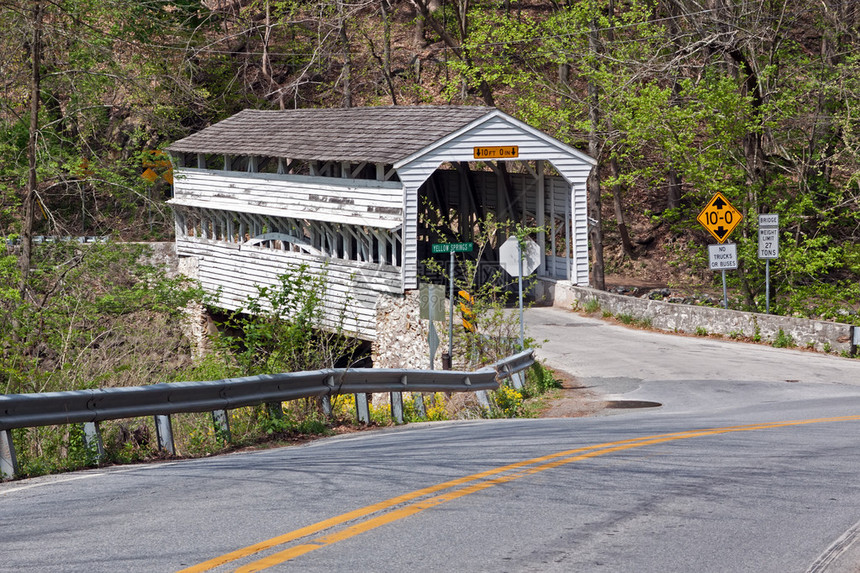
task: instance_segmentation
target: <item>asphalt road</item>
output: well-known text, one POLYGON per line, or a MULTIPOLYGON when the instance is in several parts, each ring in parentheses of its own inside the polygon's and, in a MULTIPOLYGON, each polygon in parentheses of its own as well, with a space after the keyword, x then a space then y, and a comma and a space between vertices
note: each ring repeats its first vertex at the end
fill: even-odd
POLYGON ((352 571, 775 571, 847 571, 852 563, 860 513, 859 463, 860 407, 859 362, 796 351, 631 330, 557 310, 537 309, 528 312, 533 336, 547 339, 539 353, 552 365, 565 368, 592 389, 618 398, 660 401, 664 406, 590 418, 474 421, 425 424, 327 439, 302 446, 196 460, 89 471, 0 485, 0 571, 216 571, 241 570, 352 571))

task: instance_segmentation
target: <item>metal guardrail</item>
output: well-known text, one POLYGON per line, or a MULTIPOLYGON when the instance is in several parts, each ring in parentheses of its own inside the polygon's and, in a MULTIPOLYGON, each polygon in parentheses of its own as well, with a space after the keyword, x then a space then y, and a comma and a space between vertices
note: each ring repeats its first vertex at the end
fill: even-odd
MULTIPOLYGON (((84 244, 108 242, 112 236, 108 235, 106 236, 33 236, 31 241, 35 244, 62 242, 75 242, 84 244)), ((8 246, 20 245, 20 239, 16 238, 17 239, 5 239, 8 246)))
MULTIPOLYGON (((390 392, 392 396, 392 411, 396 419, 395 404, 400 404, 400 421, 402 421, 402 393, 486 391, 497 389, 501 380, 509 377, 517 384, 516 374, 534 364, 533 350, 526 350, 474 372, 394 369, 329 369, 305 372, 264 375, 214 381, 166 383, 144 386, 43 393, 0 395, 0 476, 14 474, 15 458, 10 429, 41 426, 82 423, 89 427, 87 434, 96 436, 101 451, 97 425, 100 421, 155 415, 160 444, 172 452, 172 433, 168 416, 172 414, 209 411, 216 413, 246 406, 281 402, 310 397, 328 397, 354 393, 360 420, 362 412, 358 397, 370 393, 390 392)), ((365 396, 363 421, 369 421, 365 396)))

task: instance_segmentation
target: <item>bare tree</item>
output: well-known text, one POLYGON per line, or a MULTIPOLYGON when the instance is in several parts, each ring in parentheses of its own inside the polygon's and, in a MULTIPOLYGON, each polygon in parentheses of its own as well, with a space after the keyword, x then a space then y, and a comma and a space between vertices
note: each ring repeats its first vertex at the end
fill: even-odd
POLYGON ((29 89, 30 109, 30 114, 27 153, 28 163, 28 172, 27 185, 23 205, 23 215, 21 241, 21 254, 19 259, 20 275, 19 291, 22 300, 26 300, 28 287, 30 270, 32 263, 32 241, 38 180, 37 175, 37 140, 39 133, 39 119, 41 84, 42 41, 44 6, 41 0, 33 0, 31 15, 32 34, 30 41, 30 57, 31 77, 29 89))

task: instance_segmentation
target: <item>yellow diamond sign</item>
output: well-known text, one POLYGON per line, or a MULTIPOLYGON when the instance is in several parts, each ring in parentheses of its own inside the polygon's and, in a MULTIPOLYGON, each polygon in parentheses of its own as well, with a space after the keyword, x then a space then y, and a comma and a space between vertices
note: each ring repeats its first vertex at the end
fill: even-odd
POLYGON ((743 216, 738 210, 731 205, 722 193, 717 192, 711 199, 706 206, 697 217, 697 221, 710 232, 713 237, 720 243, 724 243, 730 234, 741 221, 743 216))

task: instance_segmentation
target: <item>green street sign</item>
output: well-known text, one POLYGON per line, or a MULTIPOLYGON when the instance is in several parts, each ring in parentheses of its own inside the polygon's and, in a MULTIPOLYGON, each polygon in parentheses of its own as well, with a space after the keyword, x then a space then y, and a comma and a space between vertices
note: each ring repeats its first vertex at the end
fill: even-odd
POLYGON ((432 244, 431 251, 433 254, 444 253, 467 252, 472 252, 474 249, 474 243, 470 242, 465 242, 463 243, 450 243, 442 244, 436 243, 432 244))

